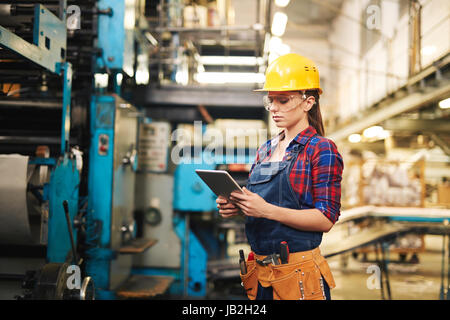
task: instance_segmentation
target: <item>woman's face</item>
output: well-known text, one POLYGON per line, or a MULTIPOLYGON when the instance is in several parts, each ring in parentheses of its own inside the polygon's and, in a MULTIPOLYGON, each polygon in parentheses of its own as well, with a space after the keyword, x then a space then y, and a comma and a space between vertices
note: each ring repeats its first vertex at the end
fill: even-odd
POLYGON ((270 111, 272 118, 278 128, 288 128, 302 121, 307 121, 307 112, 310 110, 314 103, 315 99, 311 96, 304 100, 301 93, 297 91, 269 91, 268 98, 271 104, 270 111))

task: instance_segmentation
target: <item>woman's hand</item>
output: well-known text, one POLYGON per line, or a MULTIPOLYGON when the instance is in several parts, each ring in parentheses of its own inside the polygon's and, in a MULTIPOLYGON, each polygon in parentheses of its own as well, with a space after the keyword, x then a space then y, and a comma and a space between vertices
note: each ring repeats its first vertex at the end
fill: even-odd
POLYGON ((250 191, 244 187, 243 189, 244 193, 236 192, 232 192, 229 199, 235 201, 235 203, 241 210, 245 215, 253 217, 262 218, 269 218, 271 211, 271 204, 267 203, 262 197, 257 194, 250 191))
POLYGON ((227 218, 238 215, 239 213, 239 208, 224 197, 220 195, 216 200, 218 210, 219 208, 219 213, 223 218, 227 218))

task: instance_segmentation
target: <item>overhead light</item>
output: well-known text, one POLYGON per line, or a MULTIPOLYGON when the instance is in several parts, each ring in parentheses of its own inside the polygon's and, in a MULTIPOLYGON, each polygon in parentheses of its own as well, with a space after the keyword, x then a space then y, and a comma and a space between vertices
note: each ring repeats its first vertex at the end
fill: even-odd
POLYGON ((373 126, 368 128, 363 131, 363 136, 368 139, 385 139, 389 137, 390 136, 390 132, 388 130, 384 130, 383 127, 379 126, 373 126))
POLYGON ((273 35, 281 37, 284 34, 288 18, 286 14, 282 12, 276 12, 274 15, 272 24, 271 31, 273 35))
POLYGON ((290 47, 290 46, 284 43, 282 43, 278 50, 278 52, 280 55, 284 55, 290 53, 291 48, 290 47))
POLYGON ((448 99, 445 99, 439 102, 439 107, 442 109, 446 109, 450 108, 450 98, 446 98, 448 99))
POLYGON ((290 46, 284 43, 283 42, 281 38, 275 36, 271 38, 269 44, 269 52, 271 53, 275 53, 279 55, 283 55, 289 53, 291 49, 290 46))
POLYGON ((380 126, 373 126, 364 130, 363 133, 364 137, 369 138, 375 138, 382 133, 384 129, 380 126))
POLYGON ((268 62, 269 64, 280 56, 279 54, 274 52, 270 52, 268 58, 268 62))
POLYGON ((391 136, 391 135, 390 131, 386 130, 382 129, 384 130, 377 136, 378 139, 382 139, 382 140, 386 139, 391 136))
POLYGON ((145 85, 149 83, 149 71, 146 69, 138 69, 136 72, 135 78, 136 84, 138 84, 145 85))
POLYGON ((274 36, 270 38, 269 45, 269 51, 272 52, 276 52, 279 47, 282 43, 282 39, 278 37, 274 36))
POLYGON ((109 76, 107 73, 103 74, 99 73, 96 73, 94 76, 95 86, 97 88, 106 88, 108 85, 109 76))
POLYGON ((359 143, 361 140, 361 135, 359 134, 352 134, 348 137, 348 141, 352 143, 359 143))
POLYGON ((133 30, 135 26, 136 22, 135 7, 135 0, 125 0, 125 4, 124 21, 124 26, 126 30, 133 30))
POLYGON ((139 54, 137 57, 137 68, 136 72, 135 77, 136 84, 145 85, 149 83, 149 79, 148 60, 148 56, 145 54, 139 54))
POLYGON ((206 65, 223 65, 252 66, 259 65, 263 63, 263 58, 259 57, 243 56, 201 56, 199 60, 201 64, 206 65))
POLYGON ((132 66, 128 64, 127 64, 123 66, 123 70, 129 77, 133 77, 134 75, 134 70, 132 66))
POLYGON ((116 76, 116 80, 118 86, 119 84, 119 87, 122 83, 123 78, 123 74, 121 73, 117 73, 116 76))
POLYGON ((197 82, 207 84, 205 83, 213 84, 236 83, 264 83, 265 79, 264 74, 260 73, 249 73, 227 72, 205 72, 201 73, 197 73, 195 76, 197 82))
POLYGON ((289 4, 290 0, 275 0, 275 4, 280 7, 285 7, 289 4))

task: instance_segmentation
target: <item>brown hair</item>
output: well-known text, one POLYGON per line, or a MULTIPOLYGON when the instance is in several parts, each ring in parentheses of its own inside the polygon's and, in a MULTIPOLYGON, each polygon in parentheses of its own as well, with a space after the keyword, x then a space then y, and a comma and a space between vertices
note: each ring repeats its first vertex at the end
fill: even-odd
POLYGON ((311 126, 313 126, 319 135, 324 136, 325 134, 320 108, 319 99, 319 94, 317 90, 306 90, 305 93, 306 97, 313 96, 315 99, 315 103, 308 113, 308 121, 311 126))

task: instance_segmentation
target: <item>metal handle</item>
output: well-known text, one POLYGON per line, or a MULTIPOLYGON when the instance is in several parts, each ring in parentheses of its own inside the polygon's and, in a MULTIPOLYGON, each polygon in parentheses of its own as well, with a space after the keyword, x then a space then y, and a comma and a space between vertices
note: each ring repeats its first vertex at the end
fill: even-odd
POLYGON ((130 165, 130 166, 133 171, 135 171, 137 170, 136 166, 137 162, 137 151, 134 145, 135 144, 131 144, 129 150, 123 159, 122 162, 123 165, 130 165))
POLYGON ((70 217, 69 212, 68 201, 64 199, 63 203, 66 219, 67 224, 70 237, 70 238, 72 249, 74 263, 77 264, 78 260, 77 258, 76 249, 73 236, 73 232, 70 217))

